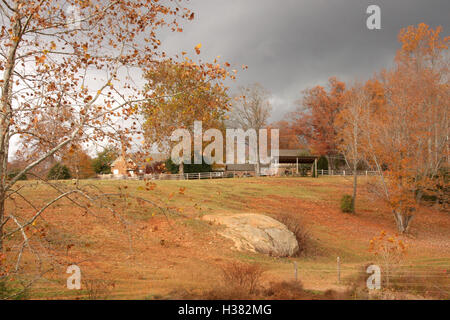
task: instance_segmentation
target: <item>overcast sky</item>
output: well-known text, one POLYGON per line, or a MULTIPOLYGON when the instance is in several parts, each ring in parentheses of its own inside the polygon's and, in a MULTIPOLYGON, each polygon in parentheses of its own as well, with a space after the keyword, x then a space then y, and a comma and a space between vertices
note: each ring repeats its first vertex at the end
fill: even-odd
POLYGON ((249 70, 239 72, 238 81, 232 86, 243 85, 259 82, 272 93, 274 110, 272 120, 278 120, 288 111, 293 109, 303 90, 318 84, 325 84, 331 75, 350 82, 355 79, 365 80, 375 72, 390 65, 398 48, 397 37, 400 28, 424 22, 434 27, 442 25, 445 35, 449 35, 450 0, 278 0, 191 0, 187 6, 195 12, 195 20, 184 24, 184 33, 172 33, 164 34, 162 39, 163 47, 171 54, 187 51, 193 54, 195 45, 202 43, 201 59, 210 60, 219 55, 225 60, 237 66, 244 64, 249 66, 249 70), (366 10, 370 4, 380 5, 382 30, 368 30, 366 26, 367 15, 366 10))

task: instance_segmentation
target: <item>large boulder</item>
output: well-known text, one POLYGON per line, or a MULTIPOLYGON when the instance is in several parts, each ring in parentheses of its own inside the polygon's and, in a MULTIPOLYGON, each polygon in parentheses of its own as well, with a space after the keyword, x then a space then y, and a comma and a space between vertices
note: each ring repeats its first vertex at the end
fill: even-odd
POLYGON ((298 250, 298 243, 295 236, 285 225, 278 221, 265 215, 255 214, 236 214, 232 215, 208 215, 203 217, 204 220, 210 221, 226 227, 219 233, 223 236, 233 241, 237 250, 244 251, 257 252, 279 257, 293 256, 298 250))

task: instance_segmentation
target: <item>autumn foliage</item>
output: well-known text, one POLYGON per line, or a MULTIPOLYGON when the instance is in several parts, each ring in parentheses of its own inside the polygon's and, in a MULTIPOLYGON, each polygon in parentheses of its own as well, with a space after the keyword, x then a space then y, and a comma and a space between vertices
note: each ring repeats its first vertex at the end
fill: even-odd
POLYGON ((330 77, 328 89, 320 86, 306 90, 297 110, 291 117, 290 125, 297 135, 307 141, 315 154, 342 157, 354 173, 354 186, 353 199, 356 200, 357 174, 358 166, 362 165, 377 171, 379 178, 378 189, 374 190, 391 207, 399 232, 406 232, 424 197, 444 192, 448 183, 448 171, 450 159, 449 144, 449 86, 448 71, 449 61, 448 46, 450 38, 441 36, 442 28, 433 29, 423 23, 416 26, 410 26, 401 30, 398 37, 401 46, 396 55, 394 67, 384 70, 364 83, 346 84, 330 77))
POLYGON ((383 84, 384 99, 377 93, 369 95, 372 100, 364 115, 361 145, 366 159, 381 175, 381 185, 380 192, 392 208, 399 231, 404 232, 408 230, 411 221, 425 193, 432 193, 437 191, 436 185, 444 185, 446 173, 449 167, 449 104, 448 61, 448 43, 450 38, 440 39, 440 28, 433 30, 424 24, 414 27, 409 27, 401 31, 399 37, 402 47, 397 54, 395 67, 382 73, 366 87, 373 88, 373 84, 383 84))
POLYGON ((398 235, 388 235, 385 231, 381 231, 379 236, 373 237, 370 241, 369 246, 369 250, 375 257, 377 261, 382 268, 382 272, 387 286, 389 286, 390 278, 398 265, 402 262, 405 257, 407 253, 407 246, 402 239, 400 239, 398 235))
POLYGON ((155 144, 161 149, 166 149, 170 144, 170 137, 173 131, 180 128, 185 128, 192 131, 194 121, 202 121, 205 128, 221 128, 225 114, 229 109, 229 101, 227 90, 221 82, 229 77, 234 76, 218 65, 207 64, 208 69, 189 60, 179 62, 168 60, 156 63, 148 69, 145 76, 147 83, 145 90, 152 99, 141 104, 140 110, 145 119, 144 127, 146 140, 150 145, 155 144))
POLYGON ((321 86, 317 86, 311 89, 304 91, 304 96, 302 100, 298 102, 298 107, 296 111, 289 116, 294 118, 291 124, 297 135, 302 136, 309 144, 314 154, 329 156, 338 154, 337 139, 337 131, 335 125, 336 118, 343 106, 344 100, 345 85, 346 84, 333 77, 329 79, 328 88, 321 86))
MULTIPOLYGON (((28 251, 40 260, 39 253, 46 245, 34 250, 27 233, 38 222, 48 209, 64 199, 88 212, 101 197, 93 190, 76 183, 58 185, 54 182, 44 181, 58 192, 53 200, 34 202, 27 199, 29 185, 17 186, 18 179, 29 175, 43 164, 47 170, 55 163, 64 163, 76 178, 90 177, 94 173, 90 157, 83 149, 108 145, 127 147, 131 146, 130 137, 142 134, 140 106, 146 103, 149 114, 153 114, 151 108, 160 112, 158 101, 182 96, 190 104, 184 104, 178 116, 199 102, 190 97, 202 97, 211 90, 220 95, 225 89, 219 80, 235 77, 235 73, 229 71, 230 63, 210 63, 188 60, 170 65, 172 79, 194 79, 196 86, 187 85, 174 91, 160 89, 161 81, 152 82, 152 87, 143 90, 144 75, 153 74, 153 81, 162 76, 167 88, 169 77, 160 72, 171 58, 161 49, 160 30, 183 32, 182 22, 193 20, 195 14, 184 7, 182 1, 135 0, 131 1, 109 0, 49 0, 45 1, 7 0, 0 3, 2 22, 0 30, 0 88, 1 92, 0 109, 0 253, 5 252, 5 247, 16 234, 23 240, 6 253, 15 260, 15 273, 20 270, 24 251, 28 251), (11 145, 18 140, 20 165, 17 173, 8 177, 11 145), (15 206, 15 197, 26 200, 26 209, 15 206), (214 84, 208 82, 211 78, 217 80, 214 84), (190 76, 179 77, 186 71, 190 76)), ((100 203, 102 208, 108 206, 110 214, 124 224, 110 200, 100 203)), ((203 99, 204 103, 199 107, 212 111, 215 99, 203 99)), ((192 54, 200 53, 201 46, 192 44, 192 54)), ((42 268, 44 264, 38 263, 36 269, 42 268)), ((39 232, 45 233, 45 226, 39 232)))

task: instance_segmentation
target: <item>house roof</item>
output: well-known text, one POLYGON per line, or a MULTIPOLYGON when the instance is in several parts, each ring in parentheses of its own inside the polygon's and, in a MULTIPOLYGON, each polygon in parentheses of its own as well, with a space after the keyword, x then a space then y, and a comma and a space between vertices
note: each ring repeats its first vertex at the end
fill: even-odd
POLYGON ((306 163, 304 164, 313 163, 319 157, 317 156, 308 154, 307 150, 297 149, 292 150, 286 149, 280 149, 279 152, 279 156, 278 161, 280 164, 287 163, 293 164, 294 163, 306 163))
MULTIPOLYGON (((126 159, 127 169, 132 169, 134 170, 137 166, 133 160, 130 158, 128 158, 126 159)), ((115 167, 118 163, 123 162, 125 162, 125 159, 122 155, 112 162, 111 167, 115 167)))

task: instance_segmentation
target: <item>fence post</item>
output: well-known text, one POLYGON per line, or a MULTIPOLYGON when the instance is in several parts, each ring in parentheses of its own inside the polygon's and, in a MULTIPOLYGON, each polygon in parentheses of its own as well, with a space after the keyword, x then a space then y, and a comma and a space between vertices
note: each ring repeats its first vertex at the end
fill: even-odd
POLYGON ((333 170, 331 170, 331 176, 333 176, 333 170))
POLYGON ((338 284, 340 284, 341 276, 340 260, 340 257, 337 257, 337 272, 338 284))
POLYGON ((198 173, 198 179, 201 180, 201 173, 198 173))
POLYGON ((346 173, 344 169, 343 172, 343 176, 346 176, 346 173))
POLYGON ((368 171, 366 169, 365 173, 367 177, 368 175, 368 171))

